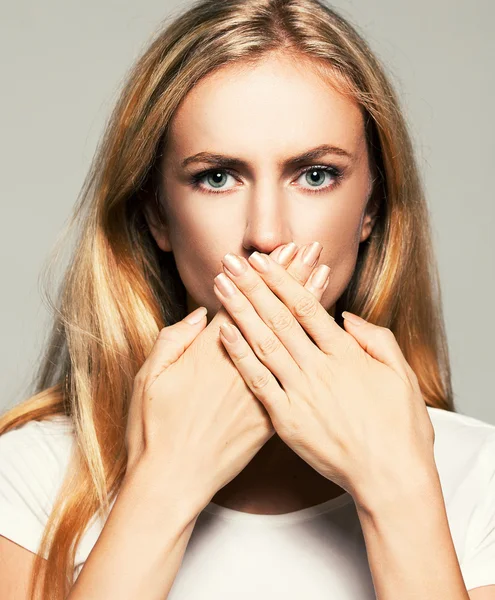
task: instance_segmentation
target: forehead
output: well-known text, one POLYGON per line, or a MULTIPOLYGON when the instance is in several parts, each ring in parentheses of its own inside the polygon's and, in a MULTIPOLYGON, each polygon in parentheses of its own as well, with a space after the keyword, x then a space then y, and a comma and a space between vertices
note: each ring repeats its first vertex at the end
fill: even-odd
POLYGON ((353 100, 343 95, 318 73, 310 59, 296 59, 285 56, 273 55, 252 64, 228 65, 202 78, 186 96, 176 111, 170 125, 168 141, 175 153, 192 153, 205 150, 271 157, 292 154, 298 150, 322 143, 329 143, 359 154, 364 148, 364 129, 361 109, 353 100))

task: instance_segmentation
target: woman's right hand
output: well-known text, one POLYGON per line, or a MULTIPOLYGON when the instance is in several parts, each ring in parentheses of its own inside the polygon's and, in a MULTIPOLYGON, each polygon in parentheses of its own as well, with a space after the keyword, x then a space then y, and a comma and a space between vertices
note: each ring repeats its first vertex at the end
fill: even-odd
MULTIPOLYGON (((135 377, 126 430, 126 446, 128 455, 127 472, 131 472, 137 464, 146 464, 152 471, 155 486, 158 479, 176 488, 178 494, 187 494, 199 513, 217 492, 234 478, 249 462, 274 433, 271 421, 264 407, 251 392, 230 359, 218 337, 220 322, 233 322, 222 306, 207 328, 205 315, 197 324, 187 323, 188 317, 161 330, 149 355, 135 377)), ((306 247, 301 247, 286 269, 317 296, 309 285, 310 276, 318 264, 312 266, 303 264, 302 255, 306 247)), ((271 255, 276 259, 282 247, 278 247, 271 255)))

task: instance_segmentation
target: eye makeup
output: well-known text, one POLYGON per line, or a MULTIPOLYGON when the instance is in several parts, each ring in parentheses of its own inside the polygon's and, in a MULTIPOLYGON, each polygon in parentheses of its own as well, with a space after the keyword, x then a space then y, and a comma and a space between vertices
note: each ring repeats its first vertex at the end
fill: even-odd
MULTIPOLYGON (((334 189, 338 187, 342 181, 346 173, 347 168, 338 167, 331 165, 312 165, 299 171, 297 175, 296 180, 302 175, 309 174, 319 171, 329 175, 334 181, 329 185, 321 186, 311 189, 303 186, 299 186, 305 192, 312 193, 320 193, 334 189)), ((203 181, 208 175, 216 175, 226 173, 239 180, 235 172, 231 169, 219 167, 221 168, 212 168, 191 174, 189 179, 189 183, 193 188, 205 193, 210 193, 217 194, 230 192, 233 188, 224 189, 204 188, 203 181)))

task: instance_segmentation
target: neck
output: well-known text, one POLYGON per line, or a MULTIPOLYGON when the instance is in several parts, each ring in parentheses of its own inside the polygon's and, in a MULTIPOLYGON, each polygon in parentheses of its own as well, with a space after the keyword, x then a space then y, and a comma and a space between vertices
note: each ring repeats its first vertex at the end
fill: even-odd
POLYGON ((243 512, 255 514, 279 514, 298 510, 322 503, 342 494, 346 490, 322 476, 296 454, 275 434, 260 450, 246 467, 232 480, 215 494, 211 500, 215 504, 243 512))

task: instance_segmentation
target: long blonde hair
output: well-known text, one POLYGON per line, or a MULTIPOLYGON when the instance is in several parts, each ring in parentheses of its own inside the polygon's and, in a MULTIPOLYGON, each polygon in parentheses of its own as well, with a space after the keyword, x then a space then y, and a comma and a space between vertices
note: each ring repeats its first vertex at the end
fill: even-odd
POLYGON ((131 70, 96 153, 65 236, 69 237, 78 227, 75 246, 57 294, 57 302, 49 301, 54 317, 52 330, 35 379, 34 395, 5 413, 0 419, 0 433, 59 413, 70 417, 77 442, 60 495, 49 518, 35 563, 31 592, 34 599, 41 568, 45 567, 41 597, 62 600, 71 587, 76 547, 93 514, 101 511, 107 514, 111 497, 118 489, 126 470, 125 428, 134 377, 147 356, 159 330, 186 315, 185 289, 179 277, 172 253, 162 253, 155 244, 144 217, 145 204, 160 217, 158 163, 173 112, 198 80, 222 66, 261 60, 268 52, 283 52, 312 58, 320 73, 359 104, 365 117, 367 142, 376 181, 371 200, 378 214, 371 237, 361 244, 355 271, 345 292, 337 302, 335 314, 341 325, 341 312, 346 309, 393 331, 403 352, 417 376, 427 406, 454 411, 450 370, 437 268, 433 253, 428 211, 411 141, 398 100, 383 68, 355 28, 333 10, 318 0, 201 0, 170 22, 159 32, 131 70))

